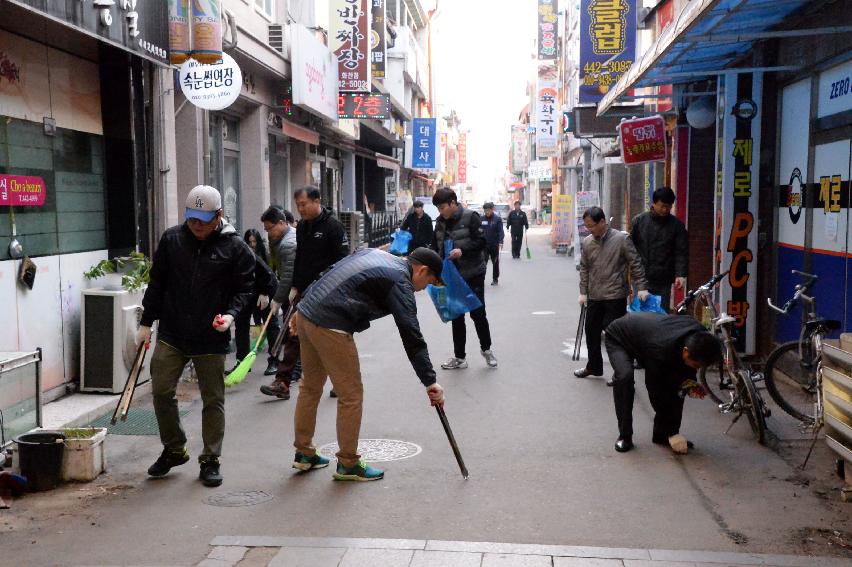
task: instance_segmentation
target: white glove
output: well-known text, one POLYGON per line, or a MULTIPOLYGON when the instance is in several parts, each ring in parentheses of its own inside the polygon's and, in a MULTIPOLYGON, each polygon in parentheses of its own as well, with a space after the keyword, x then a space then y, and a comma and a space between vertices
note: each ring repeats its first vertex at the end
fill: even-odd
POLYGON ((638 296, 641 302, 644 302, 649 298, 650 294, 648 290, 639 290, 638 292, 638 296))
POLYGON ((277 314, 279 309, 280 309, 281 304, 274 300, 272 300, 269 304, 270 308, 270 311, 273 315, 277 314))
POLYGON ((136 334, 135 339, 135 343, 137 346, 144 343, 144 344, 149 345, 152 334, 152 328, 149 326, 140 326, 136 334))
POLYGON ((229 314, 223 315, 217 315, 213 322, 213 327, 216 331, 220 332, 224 332, 228 330, 232 324, 234 320, 233 316, 229 314))
POLYGON ((257 303, 257 307, 261 310, 265 310, 267 306, 269 306, 270 303, 269 298, 267 295, 259 295, 258 298, 257 303))
POLYGON ((580 294, 578 298, 578 302, 581 306, 587 304, 587 295, 585 294, 580 294))
POLYGON ((679 289, 686 290, 687 281, 687 277, 676 277, 675 281, 675 285, 676 289, 679 289))
POLYGON ((291 287, 291 289, 289 293, 288 300, 292 303, 298 294, 298 290, 294 287, 291 287))
POLYGON ((672 436, 668 439, 670 446, 673 451, 678 454, 688 454, 688 441, 683 435, 677 434, 672 436))

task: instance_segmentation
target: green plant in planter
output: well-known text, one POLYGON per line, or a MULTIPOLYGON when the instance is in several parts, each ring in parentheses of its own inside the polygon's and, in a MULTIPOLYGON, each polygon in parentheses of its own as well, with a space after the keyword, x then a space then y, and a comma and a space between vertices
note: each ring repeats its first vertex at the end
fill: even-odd
POLYGON ((65 439, 88 439, 93 437, 99 432, 99 428, 65 428, 60 431, 65 435, 65 439))
POLYGON ((131 252, 130 256, 119 257, 102 260, 90 268, 84 275, 87 279, 92 280, 114 273, 120 273, 122 277, 121 281, 122 287, 128 291, 136 291, 149 282, 152 263, 143 253, 131 252))

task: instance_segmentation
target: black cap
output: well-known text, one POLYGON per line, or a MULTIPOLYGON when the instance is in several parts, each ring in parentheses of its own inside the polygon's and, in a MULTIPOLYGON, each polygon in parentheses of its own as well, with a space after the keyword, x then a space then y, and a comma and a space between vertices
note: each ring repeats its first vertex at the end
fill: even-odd
POLYGON ((441 276, 443 263, 439 255, 434 251, 428 248, 420 247, 412 251, 408 256, 409 260, 416 262, 429 268, 438 279, 437 285, 443 285, 440 280, 441 276))
POLYGON ((418 200, 415 200, 413 203, 413 207, 416 208, 423 208, 424 205, 422 201, 418 200))

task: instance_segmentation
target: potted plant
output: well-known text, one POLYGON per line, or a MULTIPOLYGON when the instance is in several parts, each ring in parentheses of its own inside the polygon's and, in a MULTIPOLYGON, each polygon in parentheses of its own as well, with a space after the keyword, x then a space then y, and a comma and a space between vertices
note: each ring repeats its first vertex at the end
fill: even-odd
POLYGON ((106 462, 104 443, 107 433, 107 428, 84 427, 86 428, 67 428, 60 430, 65 436, 64 443, 65 447, 61 470, 61 477, 63 481, 80 481, 87 482, 95 479, 99 474, 105 470, 106 462))
POLYGON ((151 260, 142 253, 138 252, 131 252, 130 256, 125 256, 102 260, 90 268, 84 275, 88 280, 102 279, 104 289, 113 291, 124 290, 132 292, 139 290, 150 281, 151 260))

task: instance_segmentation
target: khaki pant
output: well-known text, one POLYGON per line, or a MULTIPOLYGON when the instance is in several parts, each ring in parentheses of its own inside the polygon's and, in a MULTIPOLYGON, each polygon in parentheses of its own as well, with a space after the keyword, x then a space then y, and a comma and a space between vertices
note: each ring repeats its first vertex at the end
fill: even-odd
POLYGON ((177 451, 183 449, 187 441, 186 435, 180 423, 176 393, 176 388, 184 367, 191 359, 196 371, 203 404, 202 417, 202 427, 203 451, 199 458, 218 457, 221 453, 225 427, 224 401, 225 397, 224 374, 225 355, 187 355, 169 344, 158 340, 151 361, 151 375, 153 402, 162 444, 168 449, 177 451))
POLYGON ((357 449, 362 414, 363 392, 357 349, 352 335, 340 333, 316 325, 300 315, 297 326, 301 350, 302 380, 299 390, 294 419, 295 440, 294 445, 297 451, 309 457, 317 453, 313 443, 318 405, 322 397, 326 376, 330 378, 334 389, 338 396, 337 405, 337 437, 339 448, 337 455, 339 463, 347 467, 355 466, 360 459, 357 449))

